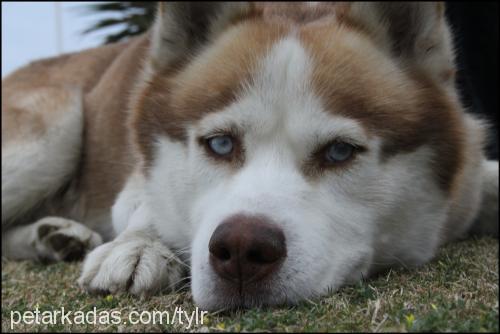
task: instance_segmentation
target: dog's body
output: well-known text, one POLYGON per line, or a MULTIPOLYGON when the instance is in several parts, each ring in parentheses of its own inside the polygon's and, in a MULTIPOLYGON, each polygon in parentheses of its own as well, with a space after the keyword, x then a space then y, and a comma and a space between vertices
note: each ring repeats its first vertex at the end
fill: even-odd
POLYGON ((121 291, 142 294, 182 285, 187 265, 191 266, 193 297, 199 305, 210 309, 290 302, 321 294, 391 265, 419 265, 431 259, 440 245, 473 232, 498 236, 498 162, 486 161, 483 154, 484 125, 463 111, 454 88, 452 47, 441 4, 309 4, 303 5, 183 4, 161 7, 154 27, 150 33, 126 42, 31 64, 8 77, 2 84, 2 236, 4 256, 15 259, 65 260, 95 248, 86 258, 79 284, 89 291, 121 291), (251 265, 220 253, 243 252, 246 243, 254 256, 251 265), (232 231, 220 231, 223 224, 232 231))

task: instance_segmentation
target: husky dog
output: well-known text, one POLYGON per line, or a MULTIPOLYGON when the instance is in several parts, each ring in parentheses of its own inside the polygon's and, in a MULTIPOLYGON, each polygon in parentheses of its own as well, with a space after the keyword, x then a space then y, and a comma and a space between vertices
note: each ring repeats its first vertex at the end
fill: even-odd
POLYGON ((302 299, 316 297, 391 266, 418 266, 432 259, 440 245, 471 233, 498 236, 498 161, 487 161, 483 152, 486 124, 463 111, 455 86, 453 46, 442 3, 308 3, 302 4, 222 3, 181 3, 159 4, 156 20, 150 32, 128 41, 33 63, 7 77, 2 84, 2 250, 6 258, 54 261, 75 259, 87 253, 78 285, 90 292, 120 292, 142 295, 179 288, 190 277, 194 302, 207 310, 298 302, 302 299))

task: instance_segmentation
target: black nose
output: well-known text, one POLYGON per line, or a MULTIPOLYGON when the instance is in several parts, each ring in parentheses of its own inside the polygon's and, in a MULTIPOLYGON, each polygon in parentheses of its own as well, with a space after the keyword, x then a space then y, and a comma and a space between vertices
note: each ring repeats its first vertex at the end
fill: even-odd
POLYGON ((270 221, 264 217, 260 216, 255 216, 236 215, 227 219, 218 226, 214 232, 209 242, 210 260, 211 265, 217 274, 224 279, 240 283, 244 283, 255 282, 263 279, 276 270, 281 264, 286 256, 286 250, 285 237, 282 230, 278 227, 270 223, 270 221))

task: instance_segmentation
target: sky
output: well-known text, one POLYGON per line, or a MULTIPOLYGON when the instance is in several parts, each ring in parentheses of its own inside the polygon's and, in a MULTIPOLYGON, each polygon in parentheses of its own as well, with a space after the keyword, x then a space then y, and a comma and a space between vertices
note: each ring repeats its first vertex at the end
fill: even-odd
MULTIPOLYGON (((21 66, 26 64, 33 60, 54 56, 58 55, 57 45, 55 11, 55 2, 10 2, 2 1, 2 78, 21 66)), ((80 33, 102 17, 102 14, 86 14, 84 7, 92 2, 59 2, 61 15, 62 45, 63 53, 76 51, 100 45, 104 34, 117 29, 109 29, 100 33, 94 33, 86 36, 80 33)))

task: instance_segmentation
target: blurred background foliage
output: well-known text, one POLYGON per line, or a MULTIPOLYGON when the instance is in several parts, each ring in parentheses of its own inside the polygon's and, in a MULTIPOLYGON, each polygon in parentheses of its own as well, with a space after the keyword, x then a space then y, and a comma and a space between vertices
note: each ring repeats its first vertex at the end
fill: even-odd
POLYGON ((84 6, 83 15, 92 15, 98 13, 103 17, 87 29, 82 32, 85 35, 103 31, 109 28, 115 28, 113 33, 106 34, 102 44, 107 44, 126 40, 128 38, 143 33, 149 28, 153 21, 156 7, 156 2, 120 2, 116 1, 114 2, 98 2, 84 6))

